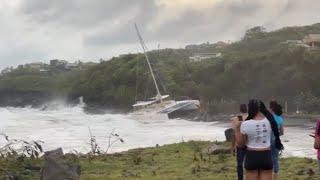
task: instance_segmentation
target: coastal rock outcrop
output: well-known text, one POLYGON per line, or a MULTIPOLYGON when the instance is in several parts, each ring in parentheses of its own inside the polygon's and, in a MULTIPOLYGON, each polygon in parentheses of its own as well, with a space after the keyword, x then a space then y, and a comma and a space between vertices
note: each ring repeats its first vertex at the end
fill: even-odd
POLYGON ((225 130, 225 133, 226 141, 231 142, 233 137, 233 129, 231 128, 229 128, 225 130))
POLYGON ((6 107, 4 106, 23 107, 28 106, 30 105, 34 107, 40 106, 46 102, 47 102, 53 99, 53 95, 47 92, 35 91, 32 90, 28 91, 16 90, 0 89, 0 106, 6 107))
POLYGON ((45 151, 44 160, 44 165, 42 169, 41 170, 41 180, 55 180, 59 179, 60 180, 75 180, 79 179, 81 171, 80 166, 66 159, 61 148, 54 150, 46 152, 45 151))

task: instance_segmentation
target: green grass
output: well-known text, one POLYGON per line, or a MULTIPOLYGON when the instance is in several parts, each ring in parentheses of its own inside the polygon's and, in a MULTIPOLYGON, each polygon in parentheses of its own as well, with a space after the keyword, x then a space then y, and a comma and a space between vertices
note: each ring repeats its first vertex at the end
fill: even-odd
POLYGON ((40 179, 40 172, 39 170, 42 164, 42 159, 35 159, 33 160, 28 158, 24 158, 24 160, 19 160, 15 157, 11 156, 4 159, 0 156, 0 178, 2 179, 4 175, 16 176, 23 180, 29 180, 40 179))
MULTIPOLYGON (((152 179, 156 180, 169 179, 175 180, 198 179, 218 180, 225 179, 236 179, 236 164, 235 157, 231 155, 225 155, 221 154, 215 155, 210 155, 204 152, 212 142, 198 142, 193 141, 183 143, 173 144, 157 147, 130 150, 126 152, 109 155, 103 155, 87 158, 89 157, 82 157, 77 160, 80 165, 82 170, 81 179, 86 180, 115 179, 115 180, 124 179, 145 179, 147 180, 152 179)), ((280 161, 280 179, 288 180, 301 179, 316 179, 319 177, 315 175, 309 175, 308 171, 312 170, 316 173, 317 165, 315 160, 300 158, 282 158, 280 161)), ((24 179, 35 179, 39 176, 38 172, 33 172, 28 175, 24 175, 24 179)), ((12 168, 21 170, 24 169, 16 165, 12 168)), ((0 167, 0 174, 3 174, 3 172, 0 167)), ((38 165, 42 162, 36 161, 38 165)), ((31 163, 29 159, 27 163, 31 163)))

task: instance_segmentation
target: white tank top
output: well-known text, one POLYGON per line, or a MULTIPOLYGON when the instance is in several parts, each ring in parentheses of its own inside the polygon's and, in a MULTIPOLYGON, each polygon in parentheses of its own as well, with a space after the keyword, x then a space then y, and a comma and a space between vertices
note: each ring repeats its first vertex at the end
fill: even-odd
POLYGON ((269 148, 271 144, 270 142, 271 140, 271 135, 272 131, 270 123, 268 120, 269 119, 264 118, 263 120, 249 120, 242 122, 240 129, 240 132, 245 135, 247 136, 247 143, 246 145, 248 148, 261 149, 269 148))

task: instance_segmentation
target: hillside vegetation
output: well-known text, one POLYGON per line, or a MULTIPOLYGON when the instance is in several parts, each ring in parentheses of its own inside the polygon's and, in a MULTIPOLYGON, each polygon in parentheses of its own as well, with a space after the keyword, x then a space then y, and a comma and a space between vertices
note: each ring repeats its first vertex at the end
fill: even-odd
MULTIPOLYGON (((307 112, 317 112, 320 108, 320 87, 317 82, 320 77, 320 50, 311 51, 300 47, 293 48, 280 43, 287 40, 300 40, 305 36, 312 33, 320 33, 320 23, 308 26, 298 27, 288 27, 273 31, 267 32, 261 27, 256 27, 249 29, 241 40, 230 45, 223 49, 207 48, 199 51, 204 52, 222 52, 223 56, 198 62, 190 62, 188 57, 199 50, 186 49, 165 49, 147 52, 156 70, 162 93, 168 93, 175 99, 187 97, 200 99, 204 108, 211 112, 234 110, 238 103, 245 102, 250 98, 256 97, 267 100, 276 99, 283 103, 287 102, 289 111, 295 111, 297 106, 307 112)), ((82 96, 87 104, 130 109, 130 105, 137 100, 142 100, 155 95, 155 89, 143 54, 130 54, 118 56, 103 62, 83 71, 51 76, 46 76, 34 74, 19 74, 14 70, 1 76, 0 81, 0 92, 36 92, 46 94, 62 95, 72 99, 82 96)))

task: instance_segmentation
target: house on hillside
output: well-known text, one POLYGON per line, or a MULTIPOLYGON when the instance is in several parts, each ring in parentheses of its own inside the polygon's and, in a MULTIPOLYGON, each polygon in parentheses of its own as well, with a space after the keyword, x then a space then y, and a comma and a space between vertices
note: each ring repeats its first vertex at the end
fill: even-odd
POLYGON ((39 70, 44 67, 44 63, 40 62, 35 62, 31 63, 26 65, 26 66, 32 69, 39 70))
POLYGON ((50 73, 50 69, 44 68, 43 68, 39 69, 40 74, 41 73, 45 73, 44 74, 50 73))
POLYGON ((320 49, 320 34, 310 34, 306 36, 305 36, 303 40, 303 41, 305 44, 310 46, 310 49, 320 49))
POLYGON ((54 60, 50 60, 50 68, 55 69, 64 70, 68 69, 66 67, 68 63, 68 61, 64 60, 52 59, 54 60))
POLYGON ((193 62, 201 61, 207 59, 215 59, 213 58, 221 57, 222 54, 220 52, 218 53, 197 53, 192 56, 189 57, 189 59, 193 62))
POLYGON ((36 72, 47 73, 49 72, 48 64, 46 64, 42 62, 34 62, 32 63, 31 63, 23 65, 19 65, 18 68, 18 69, 29 68, 36 72))
POLYGON ((50 60, 50 66, 53 67, 57 67, 59 63, 59 60, 57 59, 52 59, 54 60, 50 60))
POLYGON ((65 65, 65 69, 69 70, 73 70, 78 69, 80 68, 79 63, 68 63, 65 65))
POLYGON ((309 48, 310 46, 304 43, 303 40, 287 40, 280 43, 280 44, 288 46, 290 48, 302 47, 309 48))
POLYGON ((222 41, 218 41, 218 42, 214 44, 214 47, 217 49, 223 49, 229 46, 231 44, 222 41))
POLYGON ((50 60, 50 67, 51 69, 67 71, 72 70, 81 69, 81 64, 83 64, 79 61, 72 63, 69 62, 65 60, 52 59, 54 60, 50 60))

